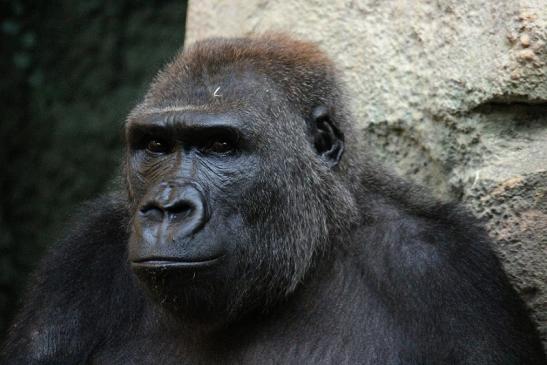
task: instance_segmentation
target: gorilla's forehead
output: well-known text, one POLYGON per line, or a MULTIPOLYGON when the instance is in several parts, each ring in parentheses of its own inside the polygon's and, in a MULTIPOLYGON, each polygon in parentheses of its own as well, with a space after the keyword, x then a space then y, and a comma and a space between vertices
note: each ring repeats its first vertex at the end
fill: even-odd
POLYGON ((227 110, 260 109, 261 105, 271 106, 280 104, 284 94, 281 88, 267 75, 251 67, 227 65, 220 65, 213 70, 209 69, 176 75, 162 80, 152 85, 147 95, 147 104, 150 109, 157 108, 161 109, 176 108, 187 109, 217 110, 222 109, 227 110))

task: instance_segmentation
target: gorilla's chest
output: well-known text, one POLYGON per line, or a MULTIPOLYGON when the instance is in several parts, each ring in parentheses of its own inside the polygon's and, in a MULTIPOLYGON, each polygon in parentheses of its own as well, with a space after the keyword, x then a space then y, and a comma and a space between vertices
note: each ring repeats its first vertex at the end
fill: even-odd
POLYGON ((273 364, 376 364, 381 352, 383 360, 397 353, 395 349, 385 354, 386 344, 396 342, 386 334, 385 324, 390 322, 382 310, 373 310, 377 303, 358 295, 353 301, 340 305, 334 310, 334 304, 326 300, 321 307, 312 307, 308 313, 299 312, 289 317, 286 313, 264 320, 250 320, 240 325, 231 327, 221 335, 202 341, 195 341, 199 334, 194 337, 188 335, 189 330, 174 333, 161 330, 153 326, 134 331, 124 330, 124 339, 109 341, 93 355, 92 363, 97 364, 273 364), (370 313, 374 313, 375 321, 367 317, 370 313))
POLYGON ((192 345, 179 338, 160 337, 133 338, 124 342, 102 348, 91 359, 92 364, 201 364, 299 364, 339 364, 366 363, 359 345, 347 339, 327 338, 307 339, 288 336, 283 339, 275 338, 265 342, 263 337, 258 341, 233 347, 228 343, 221 343, 214 346, 192 345))

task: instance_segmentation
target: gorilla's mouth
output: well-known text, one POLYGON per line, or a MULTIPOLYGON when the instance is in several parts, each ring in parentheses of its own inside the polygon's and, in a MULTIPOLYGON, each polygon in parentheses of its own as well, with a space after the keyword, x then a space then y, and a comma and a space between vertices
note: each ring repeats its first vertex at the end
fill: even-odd
POLYGON ((224 255, 220 255, 214 257, 193 259, 173 257, 150 257, 132 261, 130 265, 134 268, 162 268, 169 269, 173 268, 180 269, 195 269, 211 267, 219 263, 224 255))

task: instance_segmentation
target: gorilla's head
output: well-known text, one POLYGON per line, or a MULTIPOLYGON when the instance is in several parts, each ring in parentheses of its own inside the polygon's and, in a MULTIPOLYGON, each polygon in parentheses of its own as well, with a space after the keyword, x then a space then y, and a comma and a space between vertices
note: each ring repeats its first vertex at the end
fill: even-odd
POLYGON ((349 128, 332 64, 316 46, 277 35, 268 35, 251 39, 213 39, 197 43, 177 56, 156 78, 142 103, 129 115, 126 128, 127 144, 126 170, 132 217, 129 257, 134 272, 156 300, 176 314, 190 319, 216 321, 222 318, 230 319, 249 311, 268 307, 289 295, 315 270, 316 262, 327 260, 338 240, 357 218, 354 198, 347 187, 351 179, 350 158, 347 153, 349 128))

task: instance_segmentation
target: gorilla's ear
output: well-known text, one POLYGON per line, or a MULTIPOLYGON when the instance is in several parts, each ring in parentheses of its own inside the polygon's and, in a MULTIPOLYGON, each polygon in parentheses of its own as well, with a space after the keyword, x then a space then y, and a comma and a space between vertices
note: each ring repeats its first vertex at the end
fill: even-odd
POLYGON ((331 121, 328 108, 324 104, 313 108, 311 115, 311 135, 314 147, 319 157, 329 165, 329 167, 333 167, 338 164, 344 151, 344 137, 342 133, 331 121))

